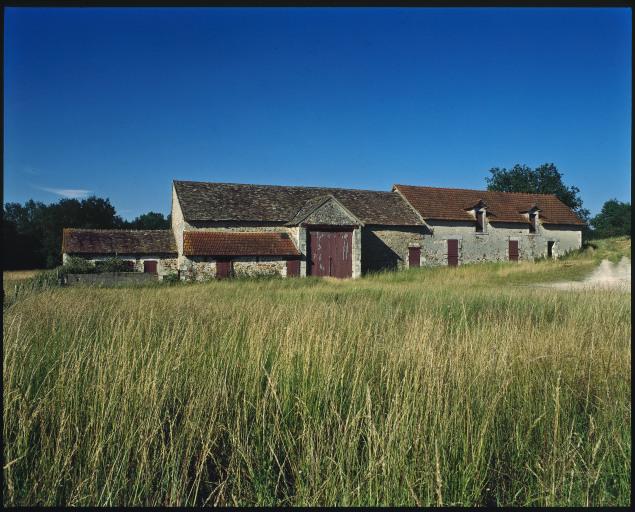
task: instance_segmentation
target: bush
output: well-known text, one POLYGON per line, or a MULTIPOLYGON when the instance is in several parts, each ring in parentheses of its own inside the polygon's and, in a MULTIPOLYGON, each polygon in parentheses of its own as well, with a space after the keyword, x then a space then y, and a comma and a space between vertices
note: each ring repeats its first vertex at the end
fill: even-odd
POLYGON ((133 272, 134 269, 130 261, 119 259, 121 258, 113 257, 97 262, 96 261, 96 265, 97 272, 101 273, 108 272, 133 272))
POLYGON ((180 279, 178 273, 174 272, 164 274, 162 282, 170 285, 179 283, 180 279))
POLYGON ((67 260, 59 269, 62 274, 85 274, 96 273, 99 271, 94 264, 80 257, 69 257, 67 260))

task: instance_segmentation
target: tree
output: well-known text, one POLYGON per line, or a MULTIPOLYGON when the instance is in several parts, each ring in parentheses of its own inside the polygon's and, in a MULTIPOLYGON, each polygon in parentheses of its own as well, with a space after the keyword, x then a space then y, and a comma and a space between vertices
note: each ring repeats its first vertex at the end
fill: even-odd
POLYGON ((490 169, 491 177, 486 178, 488 190, 496 191, 547 194, 553 194, 565 204, 571 208, 581 220, 588 222, 589 211, 582 207, 583 203, 577 187, 573 186, 567 187, 563 181, 562 175, 553 163, 546 163, 534 169, 524 165, 516 164, 513 168, 509 169, 497 167, 490 169))
POLYGON ((115 209, 107 199, 92 196, 84 200, 72 199, 62 199, 58 202, 48 205, 30 200, 23 205, 16 203, 5 204, 3 219, 3 235, 5 239, 3 262, 4 268, 53 268, 61 263, 61 248, 63 227, 80 228, 96 228, 109 229, 122 227, 124 222, 116 213, 115 209))
POLYGON ((616 199, 610 199, 604 203, 601 212, 591 219, 590 224, 594 229, 593 233, 594 237, 602 238, 609 237, 626 235, 630 236, 631 232, 631 204, 626 202, 621 202, 616 199))
POLYGON ((162 214, 151 211, 145 214, 140 215, 127 225, 128 230, 129 229, 158 230, 159 229, 170 229, 171 217, 169 214, 167 218, 162 214))

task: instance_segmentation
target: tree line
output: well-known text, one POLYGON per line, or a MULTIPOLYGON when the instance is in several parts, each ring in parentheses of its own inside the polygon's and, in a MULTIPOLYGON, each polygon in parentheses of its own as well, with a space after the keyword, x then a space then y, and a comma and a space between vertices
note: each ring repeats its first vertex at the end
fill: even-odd
POLYGON ((16 269, 52 268, 61 264, 62 228, 115 229, 168 229, 171 223, 170 214, 166 218, 162 213, 149 212, 139 216, 131 221, 127 221, 117 214, 115 209, 108 199, 92 196, 85 199, 61 199, 57 203, 45 204, 39 201, 29 200, 24 203, 5 203, 3 211, 3 269, 16 269))
MULTIPOLYGON (((149 212, 127 222, 118 215, 108 199, 92 196, 86 199, 62 199, 56 203, 48 204, 31 200, 24 203, 6 203, 3 210, 3 269, 53 268, 61 263, 62 230, 66 227, 100 229, 168 229, 171 223, 170 214, 166 218, 162 213, 149 212)), ((585 239, 627 235, 631 234, 631 204, 612 199, 605 202, 600 213, 591 219, 588 210, 584 208, 579 189, 565 184, 562 175, 554 164, 547 163, 533 169, 525 165, 518 164, 509 169, 496 167, 489 170, 490 176, 486 178, 487 189, 495 191, 553 194, 574 211, 587 225, 582 235, 585 239)))

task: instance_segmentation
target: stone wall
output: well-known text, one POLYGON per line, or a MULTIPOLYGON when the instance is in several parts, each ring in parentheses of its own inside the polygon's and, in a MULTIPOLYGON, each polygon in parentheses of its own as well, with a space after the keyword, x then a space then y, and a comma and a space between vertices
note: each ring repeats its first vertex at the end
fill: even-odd
MULTIPOLYGON (((283 257, 235 257, 231 258, 233 271, 236 277, 250 277, 268 275, 286 277, 286 263, 287 259, 283 257)), ((213 257, 197 256, 188 257, 188 266, 181 274, 182 279, 200 281, 204 281, 216 278, 216 261, 213 257)))
POLYGON ((185 221, 175 189, 174 184, 172 187, 172 206, 171 210, 172 230, 175 237, 178 256, 178 267, 180 268, 184 265, 183 254, 183 231, 191 228, 190 224, 185 221))
POLYGON ((526 260, 531 261, 539 257, 547 257, 547 241, 554 241, 553 254, 556 258, 581 247, 581 229, 571 226, 555 226, 538 224, 536 233, 529 233, 528 225, 512 223, 487 222, 484 233, 476 233, 475 222, 441 221, 428 221, 428 225, 432 228, 432 232, 425 227, 375 226, 365 226, 362 231, 362 269, 363 273, 387 269, 399 269, 408 267, 408 247, 421 246, 421 266, 447 265, 447 239, 458 239, 459 253, 459 264, 493 261, 509 261, 509 240, 518 240, 520 262, 526 260))
POLYGON ((90 274, 69 274, 64 277, 64 284, 71 285, 83 284, 92 285, 101 285, 105 286, 123 284, 134 284, 151 282, 157 280, 157 276, 148 273, 126 272, 117 272, 113 273, 109 272, 108 273, 90 274))
POLYGON ((509 261, 509 240, 518 240, 519 260, 532 261, 536 258, 547 256, 547 241, 554 241, 553 257, 558 257, 581 247, 581 232, 579 228, 560 226, 545 226, 539 223, 537 227, 536 233, 530 233, 528 225, 512 223, 487 222, 484 233, 476 233, 474 223, 464 222, 438 221, 427 221, 433 230, 433 235, 425 237, 422 249, 422 265, 447 265, 447 239, 457 239, 459 248, 459 264, 473 263, 488 261, 509 261))
POLYGON ((410 246, 423 246, 425 236, 430 233, 425 226, 365 226, 361 231, 361 271, 365 273, 384 270, 395 270, 408 267, 408 255, 410 246))
POLYGON ((241 257, 233 259, 233 269, 235 277, 251 277, 260 275, 279 276, 286 277, 286 258, 280 257, 263 257, 253 258, 241 257))

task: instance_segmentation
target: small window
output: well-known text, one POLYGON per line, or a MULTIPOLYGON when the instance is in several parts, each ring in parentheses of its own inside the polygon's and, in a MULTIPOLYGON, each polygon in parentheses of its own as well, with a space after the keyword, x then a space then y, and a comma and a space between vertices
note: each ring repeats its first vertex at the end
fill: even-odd
POLYGON ((533 212, 529 214, 530 221, 530 225, 529 232, 532 233, 536 233, 537 222, 537 218, 538 216, 537 212, 533 212))
POLYGON ((477 210, 476 213, 476 232, 479 233, 484 233, 485 231, 485 217, 486 213, 485 210, 477 210))

